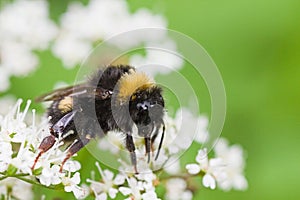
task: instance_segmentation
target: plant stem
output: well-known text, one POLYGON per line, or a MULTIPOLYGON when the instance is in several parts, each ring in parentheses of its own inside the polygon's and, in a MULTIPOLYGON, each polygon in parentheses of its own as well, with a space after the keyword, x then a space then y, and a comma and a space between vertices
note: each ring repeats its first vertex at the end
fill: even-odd
POLYGON ((10 177, 16 178, 25 182, 29 183, 33 185, 41 186, 48 189, 59 190, 63 190, 59 188, 54 186, 46 186, 41 184, 37 181, 31 180, 33 179, 25 178, 25 176, 29 176, 29 174, 23 174, 25 173, 21 174, 9 175, 5 175, 4 173, 0 173, 0 174, 4 176, 0 177, 0 181, 10 177))

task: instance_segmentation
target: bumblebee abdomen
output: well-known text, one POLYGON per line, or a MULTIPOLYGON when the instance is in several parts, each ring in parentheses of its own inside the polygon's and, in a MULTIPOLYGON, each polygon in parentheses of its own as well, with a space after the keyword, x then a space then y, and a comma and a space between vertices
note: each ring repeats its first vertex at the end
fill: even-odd
POLYGON ((58 102, 58 104, 57 108, 63 113, 70 112, 72 110, 73 104, 73 98, 71 97, 64 97, 63 99, 58 102))
POLYGON ((49 123, 54 124, 65 115, 66 112, 65 112, 58 107, 60 107, 63 105, 60 105, 61 100, 56 100, 58 101, 53 101, 51 105, 48 109, 48 113, 47 113, 50 118, 51 116, 50 121, 51 122, 49 123))

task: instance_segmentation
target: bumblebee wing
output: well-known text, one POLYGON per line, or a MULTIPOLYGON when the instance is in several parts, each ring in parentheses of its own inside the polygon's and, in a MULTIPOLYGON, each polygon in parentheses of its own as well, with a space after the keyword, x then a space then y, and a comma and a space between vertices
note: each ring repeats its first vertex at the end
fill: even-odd
POLYGON ((40 96, 35 99, 36 102, 51 101, 59 100, 63 98, 68 96, 71 97, 81 96, 82 97, 94 97, 97 99, 105 99, 109 98, 112 94, 112 91, 106 89, 100 88, 99 87, 95 88, 91 86, 84 83, 80 84, 58 89, 45 94, 40 96))
POLYGON ((85 89, 85 84, 77 84, 79 85, 67 86, 69 87, 60 88, 44 94, 40 96, 35 99, 36 102, 51 101, 59 100, 60 99, 64 97, 69 96, 76 90, 78 91, 83 90, 84 87, 85 89))

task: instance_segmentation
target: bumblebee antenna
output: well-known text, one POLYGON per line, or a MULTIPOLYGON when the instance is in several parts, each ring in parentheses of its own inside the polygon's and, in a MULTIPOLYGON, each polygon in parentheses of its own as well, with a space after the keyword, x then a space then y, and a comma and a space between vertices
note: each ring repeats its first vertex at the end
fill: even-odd
POLYGON ((155 159, 156 161, 158 157, 161 149, 164 137, 165 131, 165 125, 163 121, 162 120, 163 129, 161 138, 158 149, 155 159))

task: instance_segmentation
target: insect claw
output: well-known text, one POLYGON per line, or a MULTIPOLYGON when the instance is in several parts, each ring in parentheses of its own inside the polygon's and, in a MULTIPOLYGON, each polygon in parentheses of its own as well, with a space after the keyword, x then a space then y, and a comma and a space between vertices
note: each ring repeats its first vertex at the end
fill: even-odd
POLYGON ((61 166, 59 172, 62 173, 63 169, 63 167, 66 162, 73 154, 72 153, 68 153, 67 156, 66 156, 61 164, 61 166))
POLYGON ((31 168, 32 172, 35 168, 35 166, 37 162, 40 157, 44 152, 42 151, 40 151, 38 155, 35 159, 34 163, 31 168))

